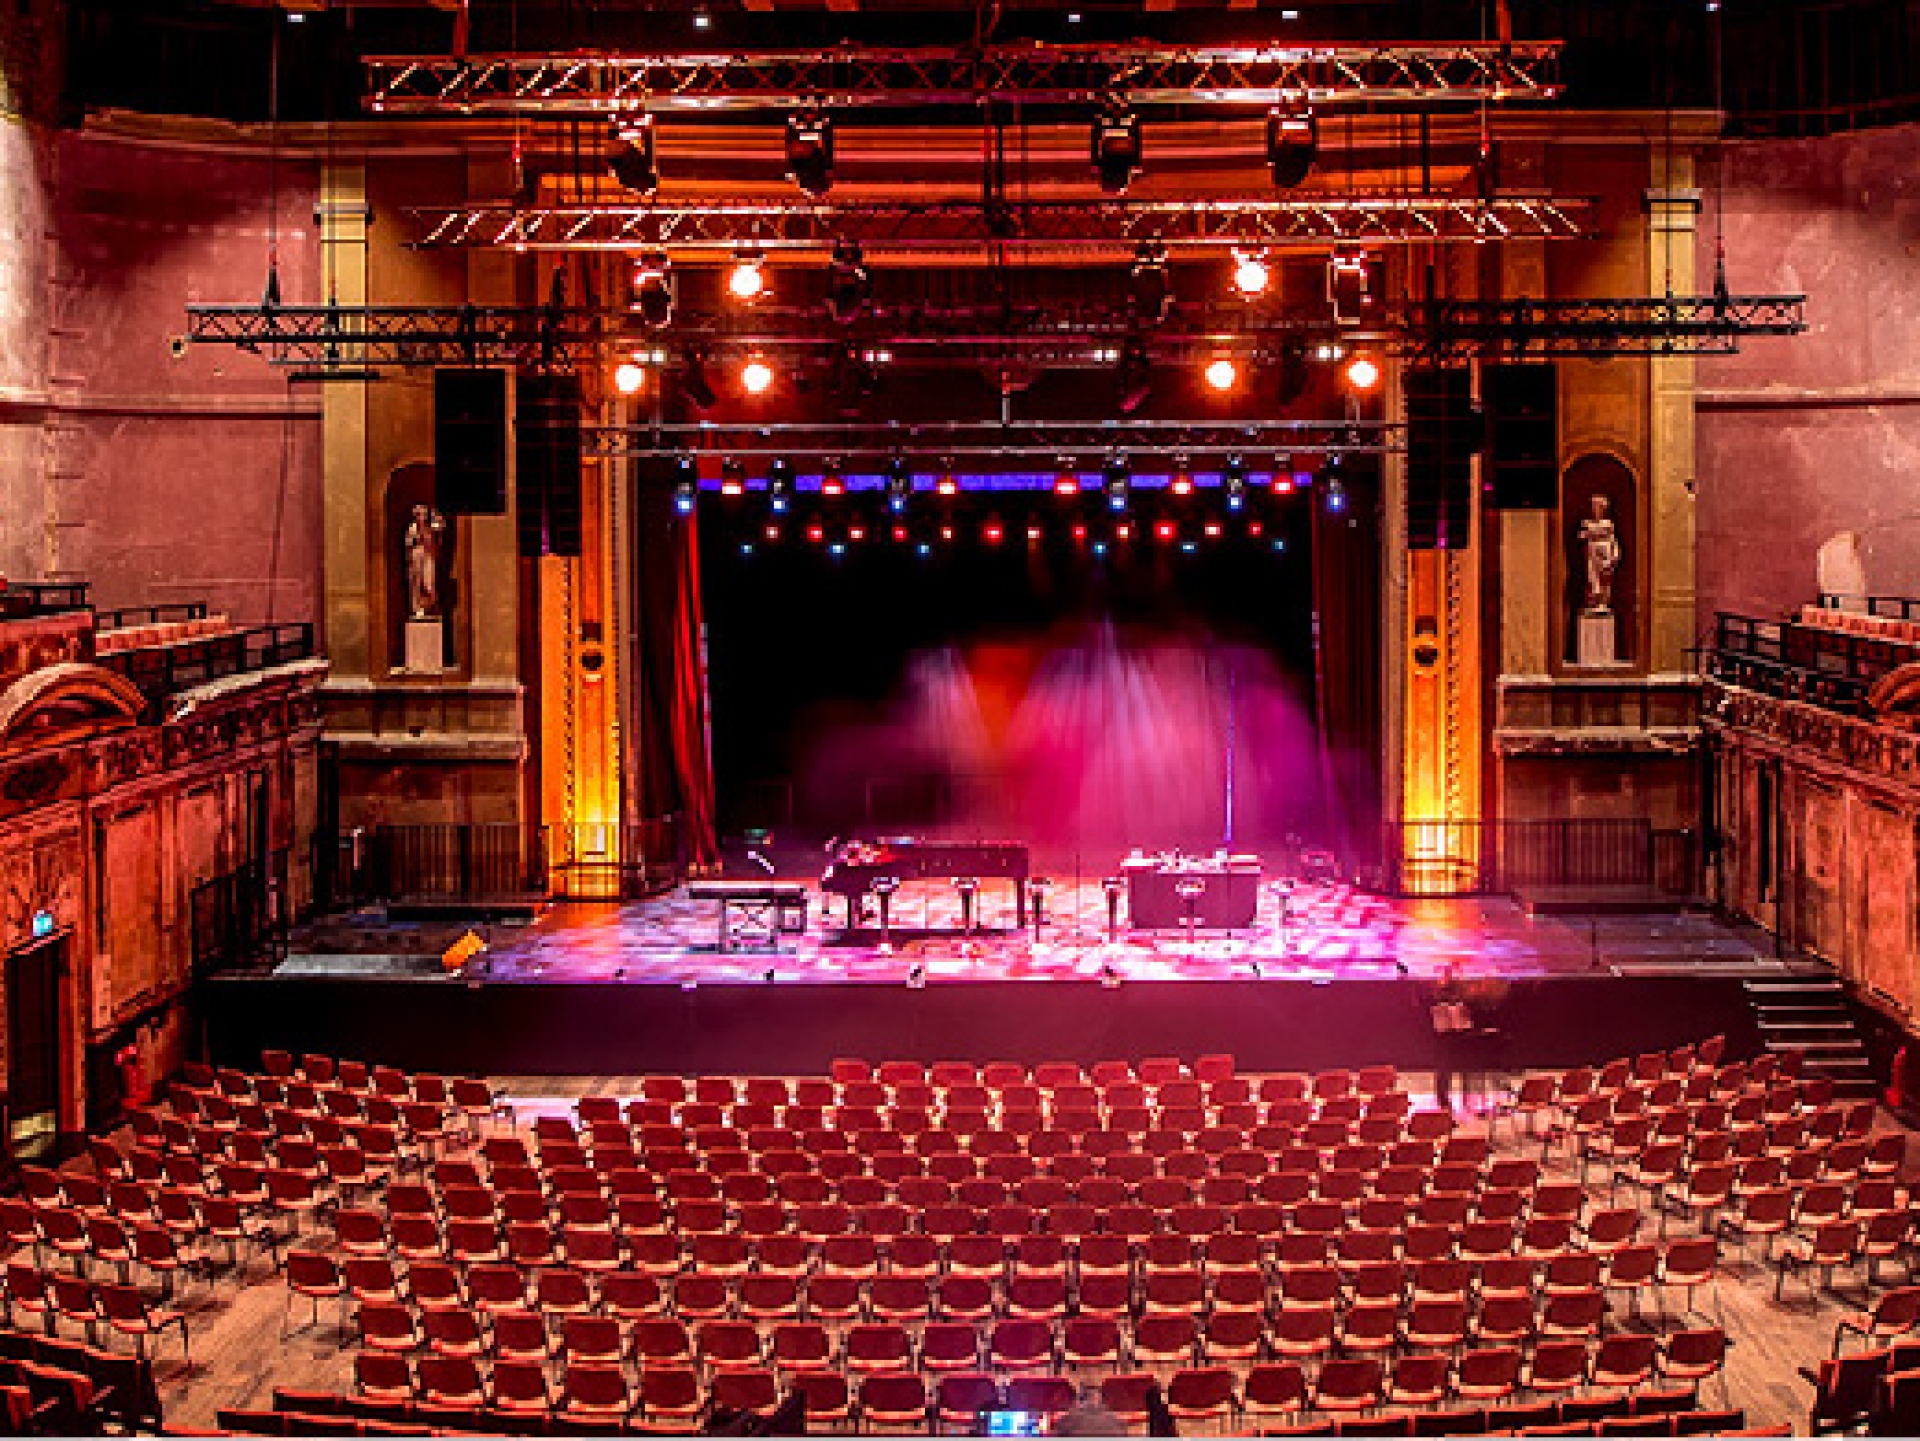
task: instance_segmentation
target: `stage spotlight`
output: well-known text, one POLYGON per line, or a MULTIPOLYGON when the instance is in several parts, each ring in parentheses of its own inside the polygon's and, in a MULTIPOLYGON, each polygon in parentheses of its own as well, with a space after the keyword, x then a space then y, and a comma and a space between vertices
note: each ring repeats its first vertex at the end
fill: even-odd
POLYGON ((1301 184, 1311 170, 1317 156, 1317 124, 1311 108, 1302 100, 1294 100, 1272 107, 1267 118, 1266 149, 1272 182, 1277 188, 1290 189, 1301 184))
POLYGON ((990 545, 998 545, 1004 538, 1004 528, 1002 522, 996 517, 990 517, 984 526, 982 534, 986 543, 990 545))
POLYGON ((629 308, 649 329, 663 329, 671 322, 674 304, 674 283, 666 252, 648 252, 635 260, 631 282, 629 308))
POLYGON ((1135 324, 1151 327, 1164 323, 1172 304, 1173 294, 1164 249, 1156 244, 1144 243, 1137 248, 1129 279, 1129 305, 1135 324))
POLYGON ((864 264, 863 252, 857 244, 847 243, 836 247, 829 267, 827 298, 828 312, 837 323, 848 324, 858 318, 864 311, 871 297, 871 276, 864 264))
POLYGON ((696 351, 687 356, 679 387, 682 395, 695 409, 703 412, 711 410, 717 401, 717 395, 705 368, 703 357, 696 351))
POLYGON ((654 123, 651 114, 616 117, 613 122, 614 144, 609 160, 609 169, 618 183, 627 190, 650 196, 658 190, 660 179, 657 163, 654 123))
POLYGON ((1230 457, 1227 466, 1223 468, 1222 481, 1226 507, 1230 511, 1238 512, 1244 507, 1247 485, 1243 466, 1235 464, 1239 457, 1230 457))
POLYGON ((1225 392, 1233 390, 1239 382, 1239 369, 1234 360, 1227 356, 1217 356, 1206 365, 1204 373, 1208 385, 1217 392, 1225 392))
POLYGON ((1074 463, 1070 458, 1062 457, 1057 464, 1057 472, 1053 487, 1055 495, 1062 498, 1073 498, 1080 494, 1080 478, 1074 463))
POLYGON ((1340 513, 1346 510, 1348 497, 1343 482, 1335 475, 1327 480, 1323 490, 1326 509, 1332 513, 1340 513))
POLYGON ((1151 366, 1144 346, 1137 337, 1130 337, 1121 348, 1118 364, 1118 406, 1122 414, 1133 414, 1149 397, 1151 390, 1151 366))
POLYGON ((1271 284, 1272 277, 1270 265, 1263 253, 1256 251, 1235 251, 1231 278, 1234 288, 1242 298, 1252 299, 1265 293, 1271 284))
POLYGON ((895 456, 888 460, 883 472, 889 510, 895 514, 905 513, 912 493, 913 483, 910 467, 903 457, 895 456))
POLYGON ((817 198, 826 195, 832 184, 833 156, 833 125, 830 117, 821 111, 789 115, 786 122, 785 149, 788 176, 806 193, 817 198))
POLYGON ((935 486, 937 494, 943 497, 953 497, 959 495, 960 487, 953 462, 950 458, 943 461, 935 486))
POLYGON ((683 478, 675 482, 673 489, 673 501, 675 512, 684 517, 694 514, 697 494, 696 484, 692 480, 683 478))
POLYGON ((1327 274, 1327 292, 1334 322, 1339 325, 1358 325, 1364 318, 1364 313, 1371 304, 1369 271, 1366 257, 1361 254, 1337 251, 1330 257, 1327 274))
POLYGON ((613 383, 616 390, 620 395, 630 397, 636 395, 644 388, 647 374, 645 367, 630 359, 620 363, 615 369, 613 376, 613 383))
POLYGON ((1098 174, 1101 189, 1109 194, 1117 195, 1125 192, 1134 173, 1140 169, 1142 161, 1142 135, 1140 118, 1121 101, 1115 100, 1094 120, 1091 137, 1091 161, 1098 174))
POLYGON ((763 360, 756 356, 748 360, 743 366, 740 373, 742 386, 748 394, 756 396, 764 394, 772 385, 774 378, 774 370, 763 360))
POLYGON ((749 304, 761 297, 766 291, 767 283, 763 259, 756 252, 742 251, 737 254, 728 281, 729 292, 735 299, 749 304))
POLYGON ((838 458, 828 459, 823 468, 821 479, 821 494, 827 497, 840 497, 846 493, 846 486, 842 470, 842 463, 838 458))
POLYGON ((780 514, 785 512, 790 502, 794 486, 794 467, 788 459, 777 458, 769 462, 767 470, 767 486, 770 508, 773 513, 780 514))
POLYGON ((1184 498, 1193 495, 1194 485, 1190 461, 1185 453, 1175 455, 1172 473, 1169 479, 1169 492, 1176 497, 1184 498))
POLYGON ((1107 461, 1103 473, 1103 486, 1109 507, 1114 513, 1125 513, 1130 502, 1131 470, 1127 457, 1116 454, 1107 461))
POLYGON ((720 492, 723 497, 738 497, 744 495, 746 488, 746 470, 744 462, 737 457, 728 457, 722 464, 720 492))
POLYGON ((1348 362, 1344 374, 1349 388, 1360 394, 1369 393, 1377 387, 1381 379, 1381 371, 1379 365, 1367 355, 1358 355, 1348 362))

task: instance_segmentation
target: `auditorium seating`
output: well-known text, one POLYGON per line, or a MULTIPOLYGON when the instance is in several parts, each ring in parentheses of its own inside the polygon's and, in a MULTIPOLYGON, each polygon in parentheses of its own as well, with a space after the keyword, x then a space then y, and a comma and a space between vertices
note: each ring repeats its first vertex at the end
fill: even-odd
MULTIPOLYGON (((1832 1226, 1909 1213, 1870 1116, 1779 1060, 1727 1064, 1708 1046, 1528 1079, 1516 1092, 1503 1139, 1457 1131, 1446 1114, 1420 1110, 1389 1069, 1244 1077, 1229 1062, 1028 1067, 841 1062, 823 1077, 647 1077, 635 1096, 584 1096, 570 1113, 516 1117, 484 1087, 313 1057, 268 1056, 259 1074, 193 1069, 136 1126, 132 1145, 95 1147, 96 1174, 25 1170, 25 1200, 0 1204, 15 1253, 3 1290, 14 1327, 106 1329, 104 1270, 144 1285, 124 1335, 171 1326, 166 1296, 267 1262, 287 1285, 283 1330, 334 1317, 352 1338, 357 1396, 304 1397, 222 1420, 232 1430, 303 1435, 329 1421, 367 1432, 523 1428, 683 1430, 718 1405, 765 1411, 801 1391, 814 1411, 870 1427, 952 1428, 981 1401, 1056 1410, 1097 1394, 1126 1417, 1155 1383, 1189 1429, 1342 1428, 1352 1434, 1444 1434, 1473 1424, 1574 1434, 1688 1434, 1726 1424, 1701 1391, 1724 1367, 1726 1340, 1710 1302, 1723 1246, 1772 1261, 1784 1282, 1830 1262, 1873 1286, 1873 1257, 1811 1251, 1832 1226)), ((1892 1290, 1858 1320, 1865 1344, 1884 1345, 1907 1312, 1892 1290)))

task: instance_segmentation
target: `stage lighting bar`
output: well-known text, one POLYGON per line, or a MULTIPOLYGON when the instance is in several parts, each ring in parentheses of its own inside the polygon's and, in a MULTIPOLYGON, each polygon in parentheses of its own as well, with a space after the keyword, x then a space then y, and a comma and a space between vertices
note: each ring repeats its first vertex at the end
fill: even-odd
POLYGON ((1552 100, 1561 96, 1559 40, 1537 41, 1301 46, 1205 46, 1156 43, 902 48, 844 46, 812 51, 384 56, 365 58, 367 107, 373 113, 460 118, 488 115, 604 115, 639 110, 701 114, 831 104, 842 109, 960 106, 973 113, 983 101, 1078 107, 1113 97, 1133 106, 1264 107, 1288 100, 1373 107, 1552 100))
POLYGON ((1081 257, 1107 247, 1136 248, 1141 245, 1218 252, 1262 246, 1323 247, 1330 244, 1477 243, 1495 239, 1585 239, 1590 198, 1535 192, 1507 192, 1484 198, 1400 192, 1333 191, 1184 201, 1114 197, 1101 200, 1032 200, 993 210, 973 200, 827 202, 666 200, 644 205, 611 202, 529 206, 510 201, 408 208, 421 232, 419 247, 532 251, 653 250, 671 247, 722 248, 751 244, 759 249, 826 253, 851 242, 873 250, 960 249, 1011 246, 1061 251, 1081 257))
MULTIPOLYGON (((319 378, 368 379, 381 368, 456 365, 507 365, 543 369, 601 366, 632 343, 595 307, 290 305, 189 304, 186 335, 191 343, 229 346, 319 378)), ((1382 354, 1429 357, 1524 357, 1734 353, 1747 336, 1791 336, 1805 331, 1804 296, 1710 296, 1531 300, 1445 300, 1379 304, 1374 326, 1382 354)), ((904 361, 909 347, 923 343, 945 348, 949 359, 1016 355, 1024 361, 1093 365, 1090 349, 1121 347, 1130 323, 1128 308, 1118 301, 1107 310, 1084 306, 902 308, 864 323, 893 326, 887 342, 904 361), (1063 343, 1062 329, 1080 339, 1063 343)), ((1315 334, 1306 319, 1235 306, 1238 315, 1196 307, 1185 330, 1164 329, 1152 338, 1156 354, 1177 358, 1210 354, 1222 333, 1243 340, 1258 360, 1263 345, 1290 346, 1315 334)), ((809 344, 818 333, 817 315, 797 321, 780 312, 757 311, 737 334, 712 317, 680 315, 673 328, 678 351, 699 354, 716 345, 747 350, 809 344)), ((1335 341, 1321 340, 1331 360, 1335 341)))

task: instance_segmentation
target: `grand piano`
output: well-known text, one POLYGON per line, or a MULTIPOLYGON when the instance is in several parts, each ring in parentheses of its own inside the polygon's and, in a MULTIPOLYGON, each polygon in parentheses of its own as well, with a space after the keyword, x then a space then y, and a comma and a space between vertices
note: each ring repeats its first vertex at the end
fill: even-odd
POLYGON ((861 900, 876 892, 876 882, 888 882, 889 888, 908 880, 943 878, 1011 881, 1014 887, 1017 925, 1026 924, 1026 891, 1031 865, 1026 844, 1000 841, 946 841, 897 837, 875 842, 850 842, 838 848, 821 881, 821 892, 842 896, 847 901, 847 930, 856 928, 861 900))

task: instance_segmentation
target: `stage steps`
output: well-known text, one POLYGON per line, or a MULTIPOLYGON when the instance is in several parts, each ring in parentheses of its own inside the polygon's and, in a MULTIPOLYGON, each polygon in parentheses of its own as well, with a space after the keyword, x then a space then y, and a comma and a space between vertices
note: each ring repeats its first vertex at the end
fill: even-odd
POLYGON ((1829 974, 1746 980, 1742 983, 1766 1047, 1772 1052, 1803 1051, 1806 1075, 1825 1075, 1835 1081, 1835 1094, 1851 1098, 1869 1098, 1878 1094, 1867 1053, 1856 1026, 1844 986, 1829 974))

